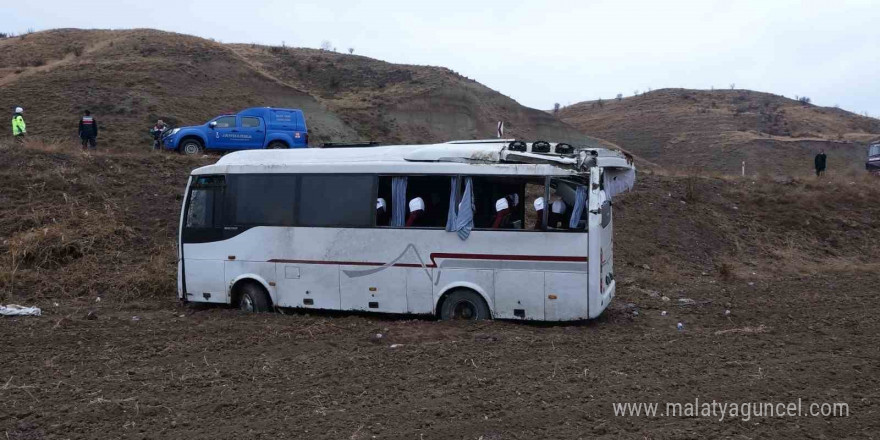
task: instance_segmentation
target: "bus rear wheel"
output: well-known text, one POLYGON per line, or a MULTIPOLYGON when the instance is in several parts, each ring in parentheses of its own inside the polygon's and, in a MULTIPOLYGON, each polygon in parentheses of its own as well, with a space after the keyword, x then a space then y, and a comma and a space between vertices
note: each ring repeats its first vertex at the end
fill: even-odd
POLYGON ((490 318, 490 314, 489 309, 482 297, 478 294, 470 290, 459 289, 452 292, 445 298, 440 309, 440 320, 485 320, 490 318))
POLYGON ((250 313, 261 313, 270 311, 271 307, 271 303, 267 292, 260 286, 251 282, 249 282, 242 286, 238 305, 240 310, 250 313))

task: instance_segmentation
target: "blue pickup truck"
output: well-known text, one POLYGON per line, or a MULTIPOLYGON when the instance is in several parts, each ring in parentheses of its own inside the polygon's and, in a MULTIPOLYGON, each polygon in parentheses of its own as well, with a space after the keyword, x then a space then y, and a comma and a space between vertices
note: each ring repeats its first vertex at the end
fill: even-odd
POLYGON ((301 110, 266 107, 257 107, 247 109, 233 115, 229 114, 216 117, 202 125, 175 128, 169 131, 161 140, 165 149, 178 151, 183 154, 190 155, 200 154, 206 150, 280 149, 285 148, 303 148, 308 146, 308 135, 305 118, 301 110))

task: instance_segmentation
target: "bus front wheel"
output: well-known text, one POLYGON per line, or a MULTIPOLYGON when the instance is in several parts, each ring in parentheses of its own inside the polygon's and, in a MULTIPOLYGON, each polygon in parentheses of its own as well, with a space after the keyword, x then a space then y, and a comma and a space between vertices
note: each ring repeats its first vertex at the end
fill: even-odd
POLYGON ((490 314, 489 309, 482 297, 478 294, 470 290, 459 289, 452 292, 446 297, 441 306, 440 311, 440 320, 485 320, 490 318, 490 314))
POLYGON ((242 286, 241 293, 239 297, 239 307, 242 311, 250 313, 260 313, 270 311, 271 307, 271 303, 267 292, 260 286, 251 282, 249 282, 242 286))

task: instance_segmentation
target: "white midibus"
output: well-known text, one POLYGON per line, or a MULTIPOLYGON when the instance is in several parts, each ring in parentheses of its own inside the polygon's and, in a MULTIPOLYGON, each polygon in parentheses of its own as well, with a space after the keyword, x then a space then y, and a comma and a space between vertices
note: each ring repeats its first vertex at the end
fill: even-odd
POLYGON ((494 140, 490 141, 460 141, 431 145, 244 151, 223 156, 216 164, 194 169, 188 182, 180 222, 178 294, 183 301, 231 304, 248 311, 267 311, 277 307, 384 312, 398 314, 433 314, 442 319, 513 319, 563 321, 598 317, 615 295, 612 243, 612 196, 633 187, 635 172, 631 157, 618 151, 599 148, 575 148, 567 144, 494 140))

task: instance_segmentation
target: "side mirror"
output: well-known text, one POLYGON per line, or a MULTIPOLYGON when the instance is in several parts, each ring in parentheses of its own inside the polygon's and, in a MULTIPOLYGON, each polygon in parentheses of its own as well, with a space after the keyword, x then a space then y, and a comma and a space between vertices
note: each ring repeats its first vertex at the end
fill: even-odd
POLYGON ((209 123, 209 127, 213 129, 214 128, 216 127, 217 123, 216 121, 212 121, 209 123))

